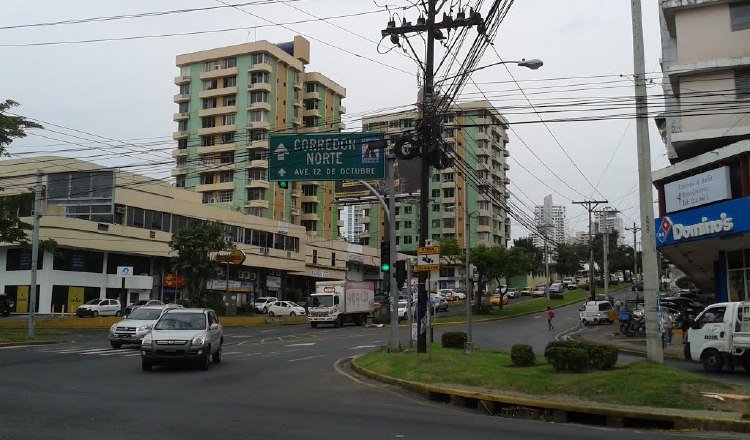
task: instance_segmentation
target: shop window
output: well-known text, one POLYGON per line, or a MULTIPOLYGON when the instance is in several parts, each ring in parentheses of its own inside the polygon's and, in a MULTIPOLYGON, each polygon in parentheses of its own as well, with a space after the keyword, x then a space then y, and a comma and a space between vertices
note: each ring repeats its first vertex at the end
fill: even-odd
POLYGON ((103 253, 70 249, 59 249, 55 254, 54 258, 53 269, 57 270, 77 272, 102 273, 103 269, 103 253))
MULTIPOLYGON (((27 249, 7 249, 6 267, 6 271, 16 271, 31 270, 31 262, 32 258, 31 250, 27 249)), ((37 266, 38 271, 43 269, 43 258, 44 252, 40 251, 38 255, 37 266)))

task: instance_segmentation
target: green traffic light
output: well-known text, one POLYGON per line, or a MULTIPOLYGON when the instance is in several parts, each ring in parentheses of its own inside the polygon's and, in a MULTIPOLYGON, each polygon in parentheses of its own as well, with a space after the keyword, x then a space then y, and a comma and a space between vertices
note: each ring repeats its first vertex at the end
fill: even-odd
POLYGON ((385 263, 381 264, 381 271, 384 272, 389 272, 390 270, 390 265, 388 263, 385 263))
POLYGON ((282 189, 287 189, 288 187, 288 182, 286 181, 279 181, 278 183, 278 187, 282 189))

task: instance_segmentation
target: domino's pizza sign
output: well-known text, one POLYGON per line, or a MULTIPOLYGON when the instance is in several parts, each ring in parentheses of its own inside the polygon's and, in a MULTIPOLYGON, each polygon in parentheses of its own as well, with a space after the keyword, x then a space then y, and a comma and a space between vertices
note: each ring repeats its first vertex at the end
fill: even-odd
POLYGON ((746 197, 695 209, 681 212, 655 219, 656 248, 687 242, 750 231, 750 197, 746 197))

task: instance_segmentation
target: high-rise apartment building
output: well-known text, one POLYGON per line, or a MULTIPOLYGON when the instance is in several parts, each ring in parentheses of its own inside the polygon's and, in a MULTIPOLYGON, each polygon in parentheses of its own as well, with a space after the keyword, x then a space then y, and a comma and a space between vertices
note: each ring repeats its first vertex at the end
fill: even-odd
POLYGON ((626 243, 625 231, 623 227, 623 220, 616 212, 609 212, 606 210, 599 210, 595 211, 592 223, 592 228, 594 233, 617 232, 618 236, 618 244, 622 244, 626 243))
POLYGON ((202 193, 202 202, 253 215, 304 226, 308 230, 329 239, 338 237, 338 210, 328 209, 333 201, 333 182, 295 182, 286 190, 268 181, 268 138, 271 133, 303 133, 321 131, 338 131, 344 127, 340 117, 346 112, 341 102, 346 93, 345 89, 320 73, 304 71, 310 59, 310 45, 306 39, 296 36, 292 42, 276 44, 260 41, 178 55, 175 62, 181 73, 174 81, 180 92, 173 97, 179 111, 173 115, 178 129, 173 135, 178 147, 172 152, 177 164, 172 173, 176 186, 202 193))
MULTIPOLYGON (((435 240, 454 238, 462 248, 465 242, 464 225, 471 214, 471 246, 479 244, 505 246, 510 237, 510 223, 506 209, 506 202, 509 197, 507 186, 510 182, 508 176, 507 121, 487 100, 453 105, 444 116, 443 139, 454 160, 454 166, 442 170, 432 169, 430 178, 429 237, 435 240), (465 171, 470 175, 466 188, 465 171)), ((399 252, 415 254, 419 239, 419 205, 416 196, 413 201, 404 201, 397 203, 395 212, 397 235, 396 240, 399 252)), ((386 139, 393 140, 391 136, 415 129, 419 115, 415 110, 367 117, 361 120, 365 131, 386 133, 386 139)), ((420 161, 416 159, 411 161, 397 161, 396 180, 397 194, 415 194, 419 192, 420 161)), ((382 210, 376 205, 370 205, 369 215, 363 216, 364 231, 360 235, 360 243, 378 246, 383 236, 384 218, 382 210)))
MULTIPOLYGON (((567 238, 565 226, 566 216, 566 210, 564 206, 558 205, 553 205, 552 196, 548 195, 544 199, 543 205, 536 205, 534 208, 534 223, 539 230, 542 231, 549 241, 548 244, 553 249, 558 243, 565 243, 567 238)), ((531 235, 534 245, 539 248, 543 248, 545 239, 542 235, 533 232, 531 235)))
POLYGON ((364 209, 359 205, 351 205, 353 206, 348 206, 343 209, 344 215, 344 233, 342 234, 349 243, 360 243, 360 235, 364 229, 364 225, 361 220, 364 215, 364 209))
POLYGON ((658 2, 661 30, 663 84, 666 114, 658 120, 671 166, 653 172, 652 176, 658 195, 659 217, 655 219, 656 248, 699 287, 714 292, 716 302, 750 300, 750 224, 744 221, 750 214, 750 1, 712 0, 670 0, 658 2))

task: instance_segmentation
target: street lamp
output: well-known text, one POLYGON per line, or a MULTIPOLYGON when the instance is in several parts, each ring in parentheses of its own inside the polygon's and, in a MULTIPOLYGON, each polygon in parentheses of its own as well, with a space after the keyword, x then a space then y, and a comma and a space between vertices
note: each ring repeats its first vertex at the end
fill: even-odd
POLYGON ((543 61, 535 58, 530 60, 522 59, 519 61, 515 60, 509 61, 502 61, 490 64, 472 69, 462 73, 457 74, 444 77, 440 81, 436 81, 436 83, 441 83, 447 80, 463 75, 467 73, 472 73, 480 70, 499 65, 506 64, 515 64, 521 67, 525 67, 534 70, 538 69, 543 66, 543 61))

